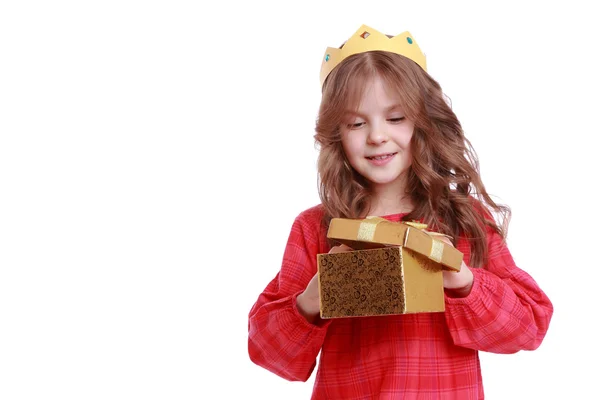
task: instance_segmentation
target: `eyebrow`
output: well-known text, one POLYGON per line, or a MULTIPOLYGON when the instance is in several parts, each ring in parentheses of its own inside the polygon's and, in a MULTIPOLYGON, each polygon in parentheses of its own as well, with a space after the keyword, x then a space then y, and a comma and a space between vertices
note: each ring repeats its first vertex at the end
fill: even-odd
MULTIPOLYGON (((403 108, 401 104, 395 104, 391 106, 390 106, 385 109, 385 112, 389 112, 393 111, 397 109, 401 109, 403 112, 403 108)), ((361 114, 357 111, 353 110, 346 110, 345 109, 344 114, 355 115, 359 115, 361 114)))
POLYGON ((393 105, 389 107, 388 107, 386 111, 389 111, 387 112, 394 110, 398 108, 402 109, 403 108, 401 104, 397 104, 393 105))

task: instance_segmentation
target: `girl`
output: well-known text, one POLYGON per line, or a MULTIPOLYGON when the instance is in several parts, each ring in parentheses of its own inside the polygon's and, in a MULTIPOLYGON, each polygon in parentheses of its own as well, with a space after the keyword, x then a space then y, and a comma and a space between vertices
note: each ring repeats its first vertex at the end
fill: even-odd
POLYGON ((552 304, 533 279, 515 265, 504 239, 511 209, 494 202, 487 193, 478 173, 478 162, 457 118, 445 100, 439 84, 427 74, 424 56, 408 31, 392 38, 363 25, 340 49, 327 49, 322 68, 322 97, 315 138, 320 147, 318 164, 321 204, 299 214, 292 227, 280 271, 258 298, 249 315, 249 355, 253 362, 288 380, 308 380, 321 353, 312 399, 484 399, 478 351, 505 353, 536 349, 544 339, 553 311, 552 304), (453 244, 465 255, 460 273, 444 272, 446 312, 323 320, 319 318, 319 299, 316 262, 318 253, 349 251, 347 246, 332 246, 326 237, 328 223, 333 217, 362 218, 372 215, 381 216, 391 221, 416 220, 427 224, 428 228, 456 238, 453 244), (504 217, 502 225, 495 223, 491 210, 504 217))

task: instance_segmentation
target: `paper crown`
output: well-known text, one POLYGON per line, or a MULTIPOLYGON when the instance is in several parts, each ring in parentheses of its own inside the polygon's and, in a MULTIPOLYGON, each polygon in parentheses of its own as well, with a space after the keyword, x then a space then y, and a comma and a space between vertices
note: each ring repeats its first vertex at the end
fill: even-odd
POLYGON ((426 72, 426 59, 412 35, 407 31, 391 38, 380 32, 363 24, 345 43, 341 49, 328 47, 323 58, 320 75, 321 85, 322 86, 330 72, 345 59, 350 56, 359 53, 371 51, 385 51, 395 53, 408 58, 420 65, 426 72))

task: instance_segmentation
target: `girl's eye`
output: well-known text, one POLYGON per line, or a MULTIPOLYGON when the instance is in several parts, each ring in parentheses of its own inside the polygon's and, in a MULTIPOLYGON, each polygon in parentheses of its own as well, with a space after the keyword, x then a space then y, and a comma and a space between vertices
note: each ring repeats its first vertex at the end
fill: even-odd
POLYGON ((396 118, 392 118, 388 120, 390 121, 393 122, 400 122, 406 118, 404 117, 400 117, 396 118))
POLYGON ((366 123, 364 122, 357 122, 359 123, 349 124, 346 126, 350 129, 357 129, 361 127, 366 123))

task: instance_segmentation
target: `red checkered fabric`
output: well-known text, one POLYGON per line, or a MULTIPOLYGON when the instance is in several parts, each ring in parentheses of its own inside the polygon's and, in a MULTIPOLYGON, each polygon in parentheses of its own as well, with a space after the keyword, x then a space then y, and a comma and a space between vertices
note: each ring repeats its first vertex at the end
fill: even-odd
MULTIPOLYGON (((513 353, 522 350, 534 350, 540 345, 547 331, 553 311, 552 303, 530 276, 516 266, 510 253, 499 235, 488 229, 489 262, 485 268, 473 269, 474 281, 470 294, 463 298, 446 297, 446 312, 321 320, 318 325, 309 324, 296 309, 296 299, 317 271, 316 254, 329 252, 325 230, 321 227, 322 207, 317 206, 303 212, 295 220, 285 249, 281 270, 260 295, 249 313, 249 356, 253 362, 286 379, 306 381, 314 370, 320 352, 319 363, 311 399, 406 399, 484 399, 484 394, 478 352, 513 353)), ((458 240, 457 247, 464 255, 467 266, 470 254, 468 241, 458 240)), ((398 222, 403 214, 385 217, 398 222)))

